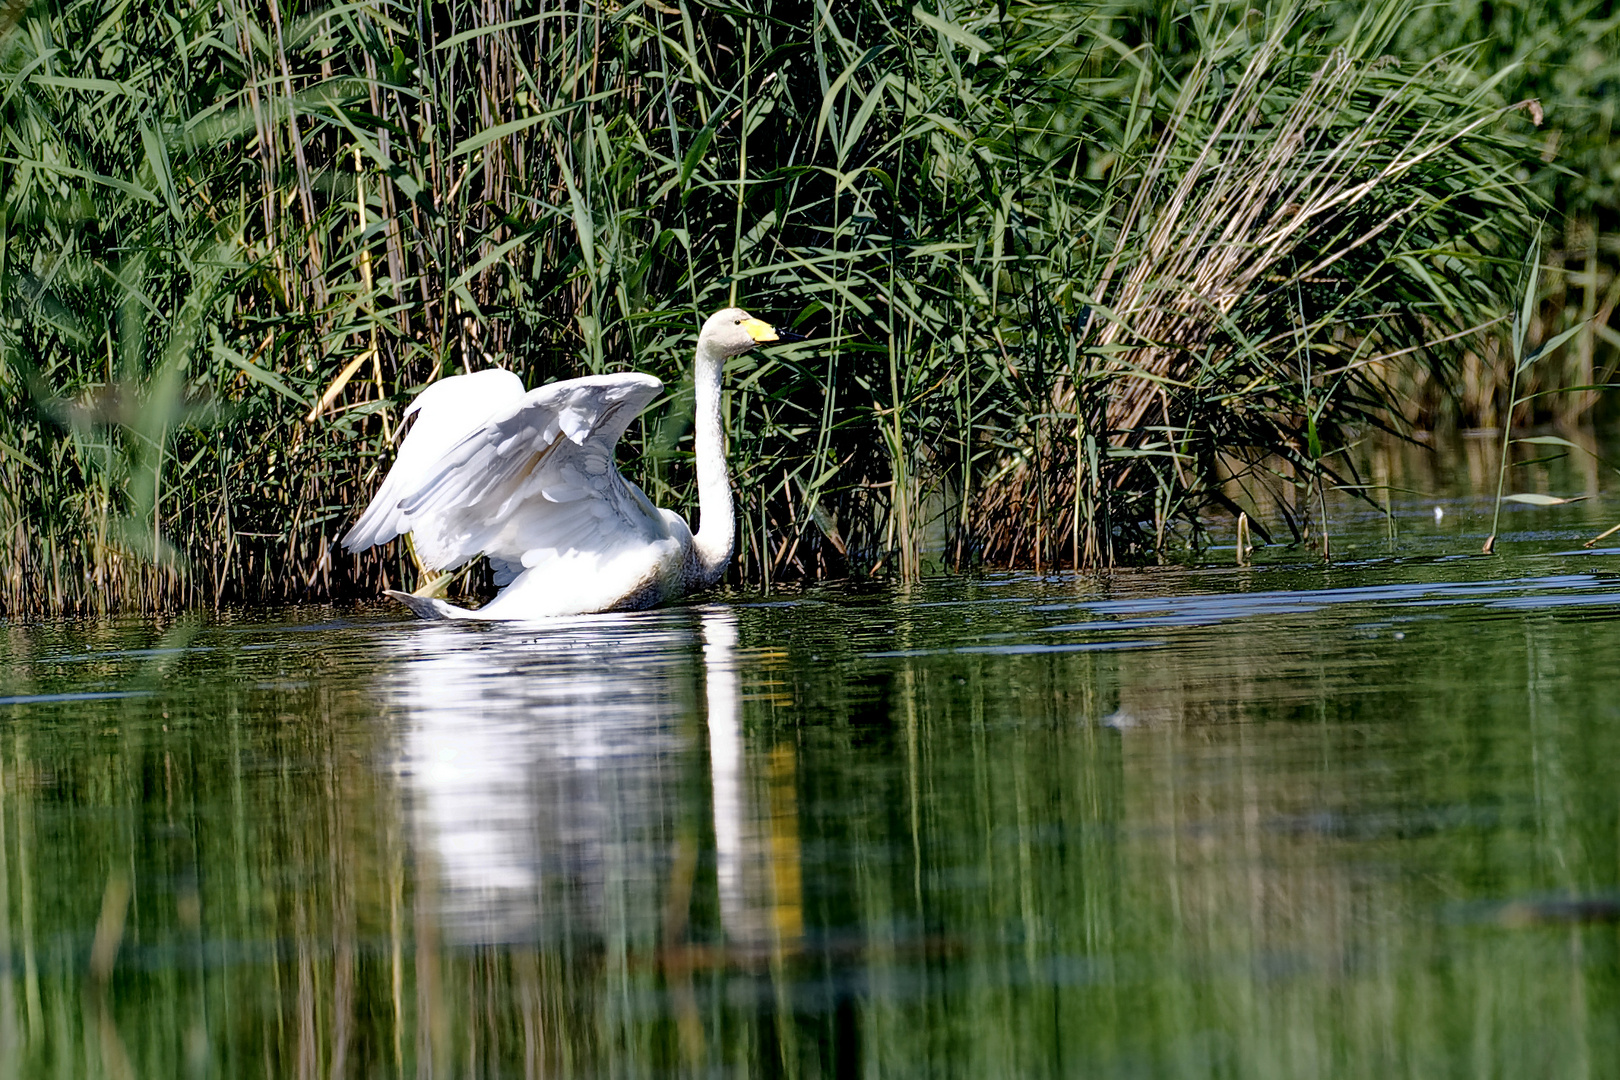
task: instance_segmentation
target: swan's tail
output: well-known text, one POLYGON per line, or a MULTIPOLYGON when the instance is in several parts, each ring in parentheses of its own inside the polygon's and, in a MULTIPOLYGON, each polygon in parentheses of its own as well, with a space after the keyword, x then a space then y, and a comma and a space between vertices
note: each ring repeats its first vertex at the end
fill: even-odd
POLYGON ((473 613, 467 609, 459 608, 440 599, 415 595, 415 594, 390 589, 384 591, 386 595, 402 603, 421 619, 432 621, 473 617, 473 613))

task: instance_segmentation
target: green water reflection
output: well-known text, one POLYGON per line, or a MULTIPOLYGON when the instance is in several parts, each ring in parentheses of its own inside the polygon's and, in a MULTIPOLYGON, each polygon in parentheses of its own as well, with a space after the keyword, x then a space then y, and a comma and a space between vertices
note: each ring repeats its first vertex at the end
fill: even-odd
POLYGON ((898 1075, 1021 1076, 1599 1076, 1620 1073, 1620 581, 1614 549, 1583 554, 1553 542, 1509 558, 1409 558, 1324 566, 1146 571, 1088 584, 1015 575, 930 584, 907 593, 838 591, 567 622, 540 630, 409 624, 385 608, 284 611, 278 617, 0 627, 0 1033, 7 1076, 898 1075))

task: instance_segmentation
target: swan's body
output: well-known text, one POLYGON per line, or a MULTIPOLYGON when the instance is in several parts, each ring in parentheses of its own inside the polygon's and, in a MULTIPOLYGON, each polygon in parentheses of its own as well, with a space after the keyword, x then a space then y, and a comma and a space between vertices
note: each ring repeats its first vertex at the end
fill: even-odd
POLYGON ((663 389, 657 377, 635 373, 594 376, 548 384, 528 392, 511 372, 492 369, 442 380, 423 391, 405 412, 417 418, 380 490, 341 543, 354 552, 411 532, 417 555, 425 565, 448 571, 487 554, 501 590, 493 600, 474 611, 436 599, 389 592, 425 618, 508 620, 647 608, 716 584, 730 563, 734 537, 734 512, 720 418, 721 375, 725 360, 778 337, 770 326, 732 307, 714 314, 704 325, 697 344, 695 446, 701 527, 694 533, 678 513, 657 508, 616 469, 613 450, 628 425, 663 389))

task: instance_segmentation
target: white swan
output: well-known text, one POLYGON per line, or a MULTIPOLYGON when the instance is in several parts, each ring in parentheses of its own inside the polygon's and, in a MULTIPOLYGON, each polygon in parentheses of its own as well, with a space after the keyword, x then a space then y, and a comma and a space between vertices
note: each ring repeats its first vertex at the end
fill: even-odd
POLYGON ((518 376, 496 368, 441 380, 420 393, 405 412, 417 417, 387 478, 341 544, 353 553, 409 532, 422 563, 440 570, 454 569, 483 554, 489 557, 500 593, 483 607, 473 611, 436 599, 387 590, 424 619, 512 620, 647 608, 717 583, 734 553, 734 511, 719 411, 724 360, 780 338, 771 326, 734 307, 711 315, 698 336, 695 367, 695 448, 701 528, 694 534, 679 514, 654 507, 642 491, 617 471, 614 446, 631 422, 663 389, 659 379, 639 372, 593 376, 548 384, 526 393, 518 376))

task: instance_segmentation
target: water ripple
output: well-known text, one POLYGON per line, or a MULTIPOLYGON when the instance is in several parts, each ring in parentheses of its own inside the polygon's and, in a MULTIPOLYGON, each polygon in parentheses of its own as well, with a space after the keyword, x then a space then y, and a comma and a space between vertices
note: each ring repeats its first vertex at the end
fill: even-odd
POLYGON ((1041 611, 1082 610, 1101 617, 1093 620, 1056 624, 1039 628, 1050 634, 1172 626, 1206 626, 1265 615, 1306 614, 1336 607, 1358 605, 1392 608, 1416 608, 1475 605, 1485 608, 1521 610, 1620 605, 1620 580, 1588 573, 1471 582, 1406 583, 1338 588, 1201 594, 1101 600, 1042 606, 1041 611))

